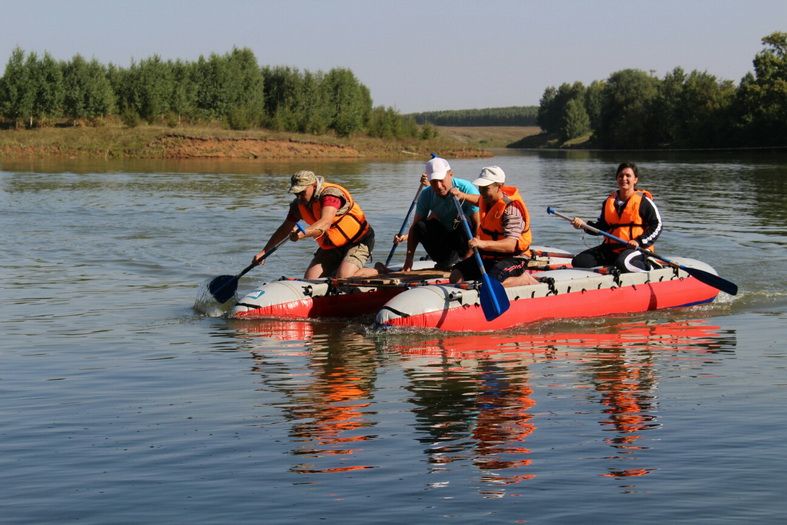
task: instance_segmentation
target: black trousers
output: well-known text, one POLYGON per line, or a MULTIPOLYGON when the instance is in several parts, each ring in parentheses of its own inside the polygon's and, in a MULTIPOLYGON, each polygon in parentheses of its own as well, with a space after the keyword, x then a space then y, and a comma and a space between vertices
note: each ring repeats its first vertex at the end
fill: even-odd
POLYGON ((648 271, 650 267, 647 261, 640 251, 628 248, 624 249, 621 253, 615 251, 606 243, 586 250, 576 255, 572 261, 573 268, 588 268, 598 266, 606 266, 613 265, 623 272, 629 272, 648 271))
MULTIPOLYGON (((483 258, 482 260, 485 270, 490 276, 502 282, 508 278, 522 275, 527 270, 528 259, 511 255, 497 257, 483 258)), ((460 272, 465 280, 479 280, 481 277, 481 272, 474 256, 470 256, 456 264, 454 268, 460 272)))
POLYGON ((448 229, 436 219, 420 220, 413 225, 413 233, 433 261, 440 267, 447 267, 462 259, 468 251, 468 241, 462 228, 448 229))

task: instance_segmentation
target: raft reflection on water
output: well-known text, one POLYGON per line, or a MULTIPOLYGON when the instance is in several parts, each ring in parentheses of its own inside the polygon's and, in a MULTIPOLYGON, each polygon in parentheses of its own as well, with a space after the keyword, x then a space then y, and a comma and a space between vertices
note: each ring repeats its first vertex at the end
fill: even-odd
POLYGON ((278 321, 232 322, 231 327, 247 342, 255 361, 254 369, 266 386, 284 395, 284 401, 274 402, 289 423, 294 456, 304 460, 292 466, 292 472, 311 474, 362 470, 376 467, 373 455, 364 451, 364 442, 381 438, 372 430, 386 419, 375 384, 379 373, 395 364, 405 372, 417 437, 427 453, 429 472, 437 478, 454 462, 470 462, 478 469, 485 496, 502 497, 506 486, 516 485, 536 476, 533 453, 526 444, 539 426, 555 419, 555 414, 539 413, 533 383, 544 383, 539 366, 555 362, 572 368, 572 384, 561 386, 572 392, 587 392, 587 402, 600 407, 601 441, 615 452, 602 454, 607 470, 596 475, 618 479, 645 476, 655 469, 647 464, 645 432, 659 427, 657 399, 658 364, 664 352, 688 366, 704 366, 713 360, 713 353, 734 349, 734 338, 702 320, 685 320, 673 322, 618 322, 586 327, 585 332, 519 333, 462 336, 369 334, 344 324, 278 321))

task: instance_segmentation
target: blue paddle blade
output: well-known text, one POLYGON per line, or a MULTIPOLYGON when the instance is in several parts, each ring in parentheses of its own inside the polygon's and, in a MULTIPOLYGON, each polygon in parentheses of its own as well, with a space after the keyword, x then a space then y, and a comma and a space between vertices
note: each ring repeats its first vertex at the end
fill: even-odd
POLYGON ((484 273, 482 276, 482 285, 480 291, 479 290, 481 306, 487 321, 492 321, 509 309, 510 305, 509 299, 502 284, 497 280, 484 273))

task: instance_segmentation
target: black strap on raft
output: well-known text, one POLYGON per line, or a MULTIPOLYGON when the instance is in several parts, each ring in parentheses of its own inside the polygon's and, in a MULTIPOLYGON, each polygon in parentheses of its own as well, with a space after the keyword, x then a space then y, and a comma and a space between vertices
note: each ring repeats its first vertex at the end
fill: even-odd
POLYGON ((386 305, 380 309, 380 311, 387 310, 397 315, 402 318, 406 318, 410 316, 410 314, 397 310, 386 305))
POLYGON ((613 280, 615 284, 619 287, 623 286, 622 285, 621 276, 622 272, 619 268, 615 266, 611 266, 609 269, 609 274, 613 275, 613 280))
POLYGON ((558 292, 555 283, 555 279, 551 277, 541 277, 540 280, 543 283, 548 285, 548 287, 549 291, 548 291, 547 295, 553 294, 554 295, 558 295, 558 292))
POLYGON ((257 309, 261 307, 258 305, 251 304, 240 302, 239 302, 235 305, 238 306, 242 306, 246 307, 250 309, 257 309))
POLYGON ((331 296, 335 296, 340 294, 340 290, 338 286, 337 287, 337 283, 336 279, 329 279, 327 282, 328 287, 327 290, 326 295, 331 296))

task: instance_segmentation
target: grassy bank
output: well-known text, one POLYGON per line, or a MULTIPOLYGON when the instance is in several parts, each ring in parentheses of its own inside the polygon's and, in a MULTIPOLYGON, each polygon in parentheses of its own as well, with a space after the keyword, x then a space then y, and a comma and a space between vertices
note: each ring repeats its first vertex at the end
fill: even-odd
POLYGON ((525 138, 537 135, 541 132, 540 128, 533 126, 437 126, 440 135, 444 140, 481 148, 504 148, 525 138))
POLYGON ((243 159, 280 160, 301 158, 338 159, 364 158, 371 159, 425 158, 434 150, 449 158, 487 157, 492 155, 484 148, 502 147, 524 136, 529 128, 440 128, 438 138, 430 140, 401 140, 397 141, 364 137, 340 138, 328 135, 321 136, 274 132, 266 130, 234 131, 215 127, 187 127, 141 126, 130 128, 117 124, 107 124, 99 127, 62 127, 0 130, 0 155, 6 159, 45 158, 90 159, 243 159))

